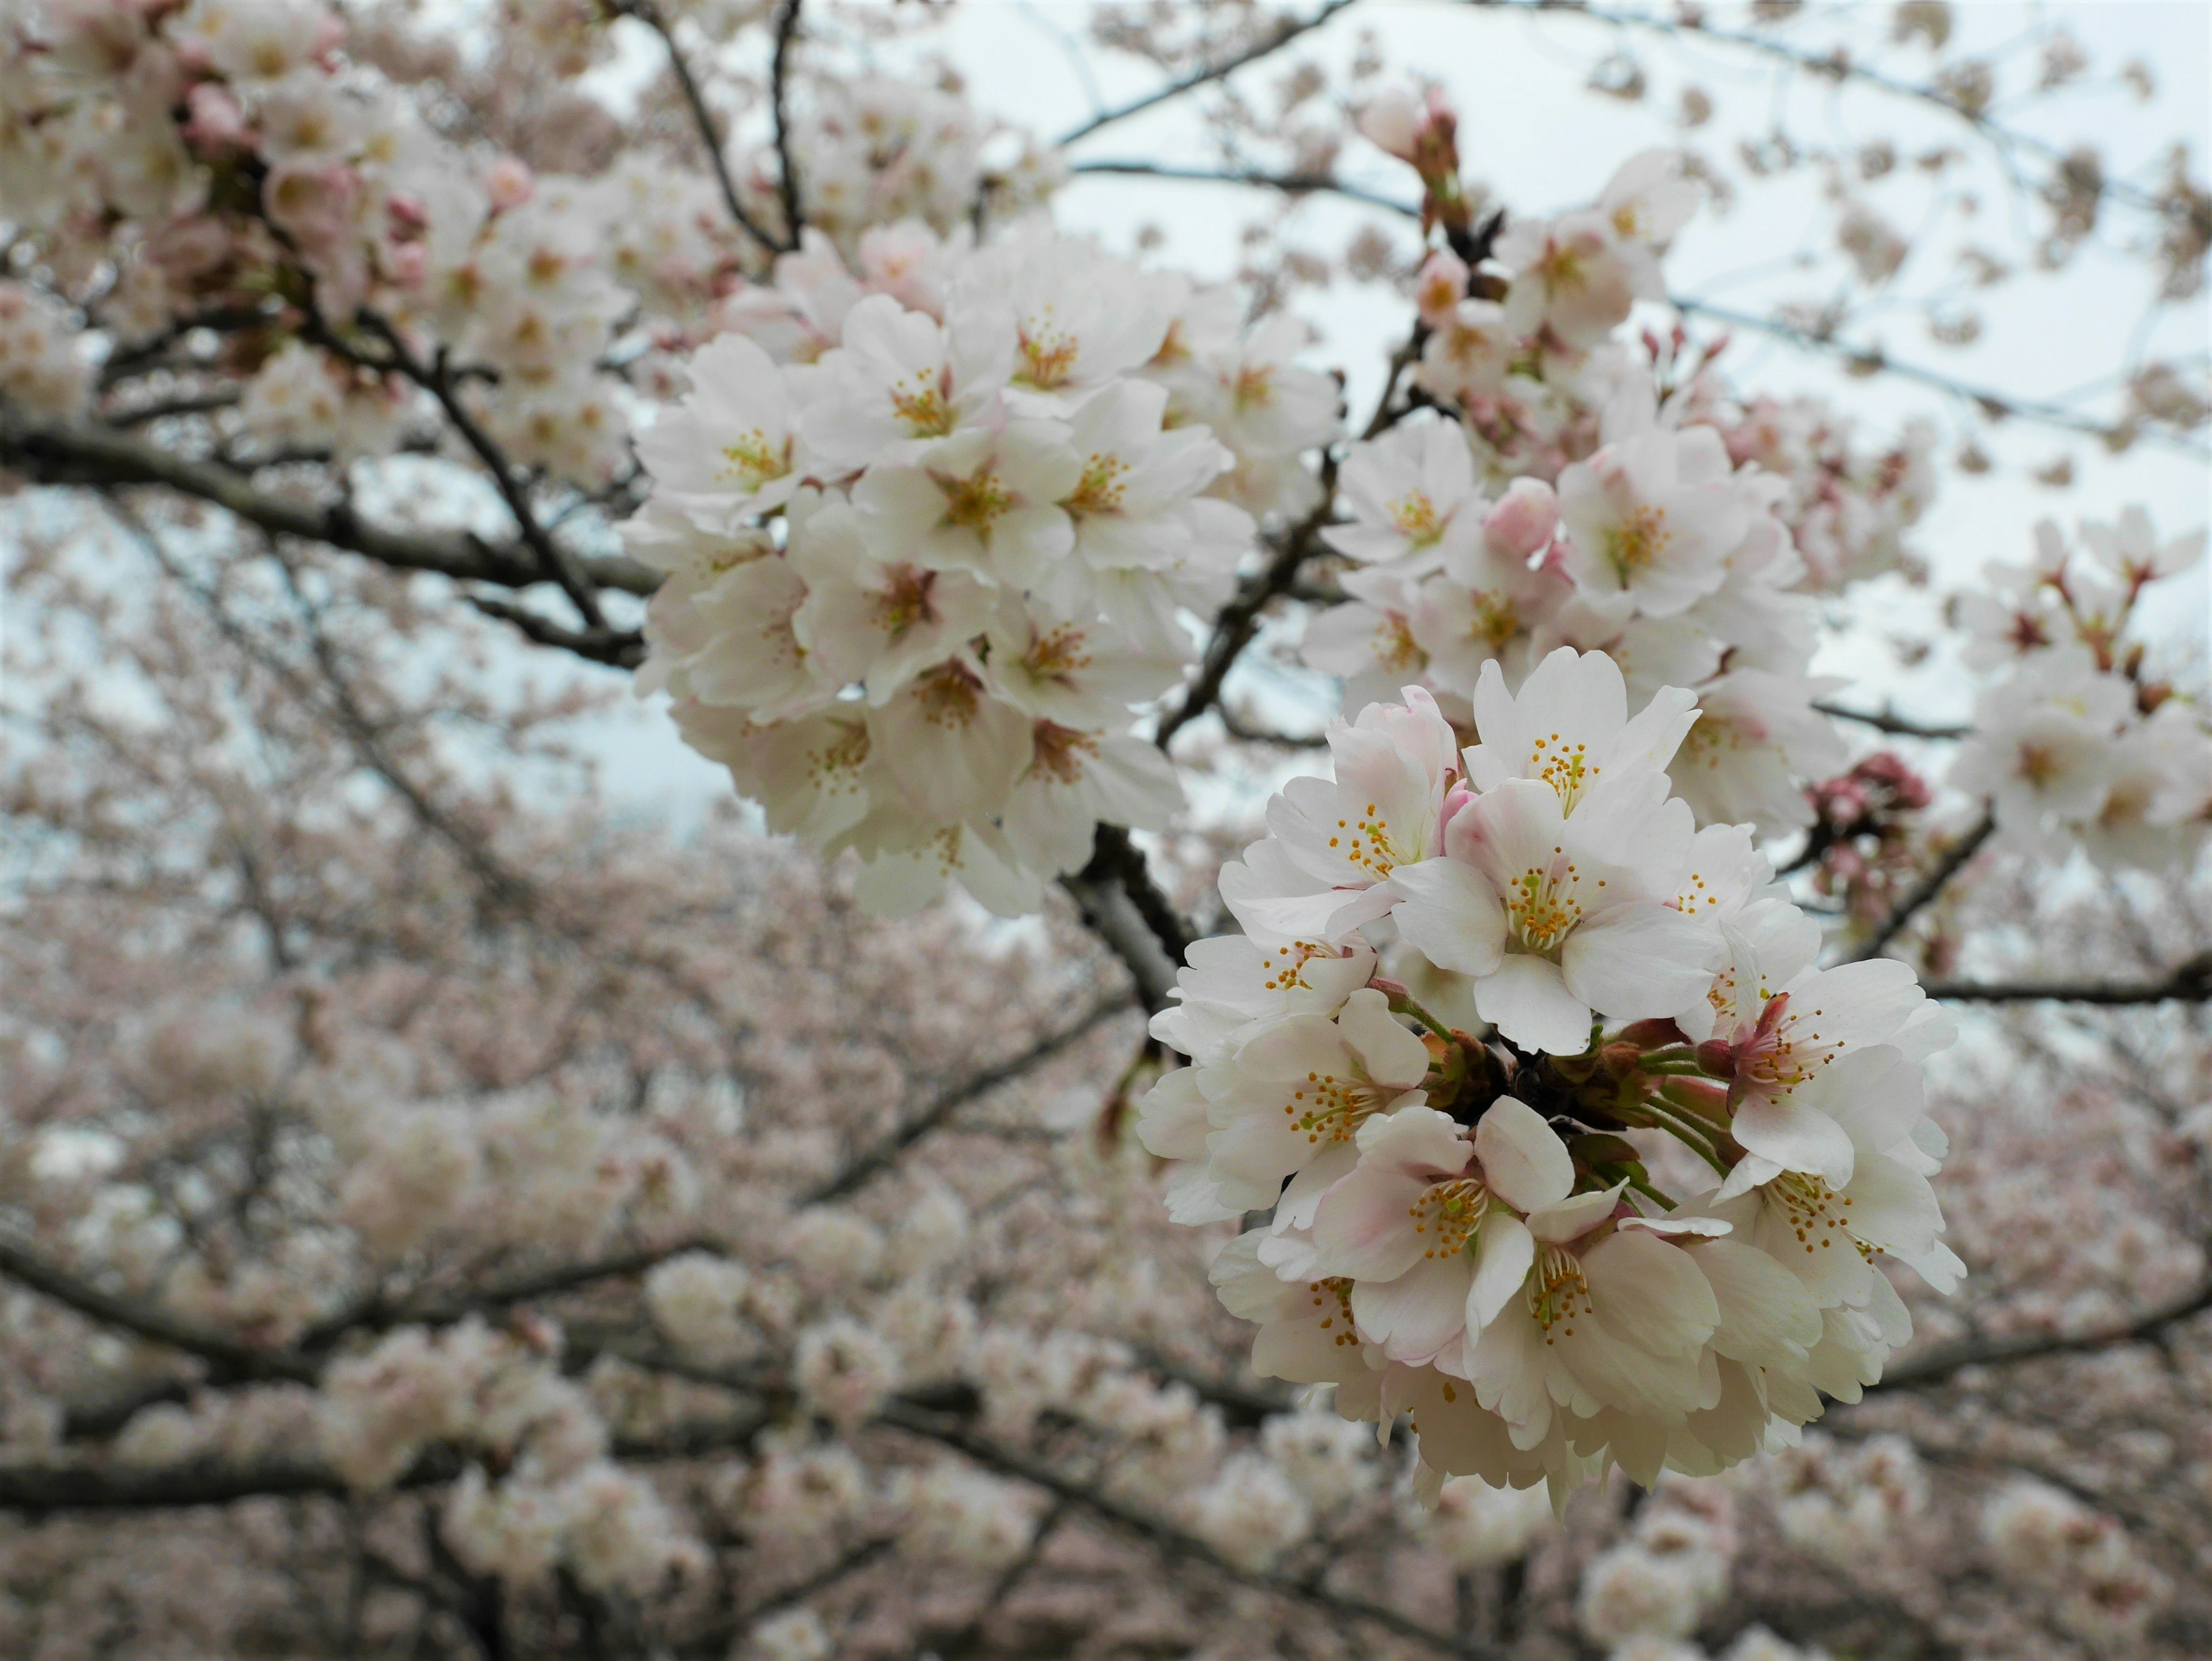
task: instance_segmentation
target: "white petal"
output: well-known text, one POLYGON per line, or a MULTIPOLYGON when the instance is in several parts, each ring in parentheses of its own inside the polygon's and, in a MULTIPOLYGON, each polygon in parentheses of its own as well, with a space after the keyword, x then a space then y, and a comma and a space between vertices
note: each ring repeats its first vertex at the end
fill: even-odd
POLYGON ((1342 1035, 1364 1063, 1368 1078, 1403 1090, 1419 1085, 1426 1076, 1430 1056, 1421 1039, 1391 1016, 1385 995, 1370 988, 1353 992, 1337 1020, 1342 1035))
POLYGON ((1590 1009, 1568 990, 1559 967, 1544 959, 1516 952, 1504 957, 1495 972, 1474 983, 1474 995, 1478 1013, 1512 1042, 1524 1049, 1562 1056, 1580 1056, 1590 1044, 1590 1009))
POLYGON ((1520 1291, 1534 1261, 1535 1240, 1522 1220, 1494 1209, 1483 1221, 1476 1243, 1474 1278, 1467 1296, 1465 1323, 1471 1335, 1490 1324, 1520 1291))
POLYGON ((1401 899, 1391 915, 1401 938, 1440 968, 1463 974, 1485 977, 1498 969, 1507 928, 1504 910, 1487 878, 1470 866, 1451 858, 1437 858, 1395 869, 1388 885, 1401 899))
POLYGON ((1540 1115, 1516 1098, 1501 1097, 1491 1104, 1477 1123, 1474 1141, 1486 1186, 1516 1208, 1525 1214, 1565 1200, 1573 1185, 1573 1161, 1562 1140, 1540 1115))

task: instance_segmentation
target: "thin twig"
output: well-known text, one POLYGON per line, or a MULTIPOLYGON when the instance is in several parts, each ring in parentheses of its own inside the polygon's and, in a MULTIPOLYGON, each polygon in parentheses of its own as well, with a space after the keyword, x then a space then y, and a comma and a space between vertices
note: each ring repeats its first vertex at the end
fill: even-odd
POLYGON ((659 35, 667 52, 672 71, 697 129, 726 207, 732 220, 757 243, 772 253, 796 246, 796 232, 789 244, 771 236, 745 210, 728 167, 722 143, 701 89, 667 23, 652 0, 606 0, 612 13, 633 17, 659 35))
POLYGON ((1084 161, 1069 166, 1071 174, 1126 175, 1186 182, 1209 182, 1270 189, 1291 195, 1332 194, 1413 218, 1419 217, 1419 207, 1325 173, 1281 173, 1259 169, 1212 168, 1133 160, 1084 161))
POLYGON ((1960 838, 1875 931, 1845 960, 1863 961, 1878 957, 1919 911, 1928 906, 1990 837, 1996 829, 1994 817, 1986 810, 1974 827, 1960 838))
POLYGON ((1222 79, 1252 63, 1266 58, 1301 36, 1327 23, 1338 13, 1347 9, 1356 0, 1330 0, 1305 19, 1285 21, 1272 35, 1237 54, 1194 71, 1130 102, 1095 115, 1060 136, 1054 143, 1063 148, 1104 128, 1175 99, 1198 88, 1222 79))

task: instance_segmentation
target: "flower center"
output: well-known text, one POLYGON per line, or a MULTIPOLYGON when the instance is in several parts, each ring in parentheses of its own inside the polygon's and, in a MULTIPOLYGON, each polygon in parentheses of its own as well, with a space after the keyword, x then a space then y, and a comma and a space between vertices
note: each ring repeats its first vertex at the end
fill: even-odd
POLYGON ((940 437, 951 433, 954 423, 949 399, 949 368, 936 371, 919 370, 906 380, 891 384, 887 392, 895 415, 906 424, 914 437, 940 437))
POLYGON ((1602 769, 1589 760, 1587 743, 1567 744, 1557 732, 1533 740, 1528 762, 1532 776, 1551 785, 1559 798, 1563 812, 1571 812, 1585 788, 1595 784, 1602 769))
POLYGON ((1079 354, 1079 344, 1074 337, 1055 332, 1048 326, 1040 328, 1033 335, 1025 328, 1019 332, 1019 348, 1026 370, 1024 379, 1042 390, 1060 386, 1073 368, 1079 354))
POLYGON ((1275 962, 1266 965, 1266 977, 1261 989, 1269 992, 1297 987, 1302 989, 1313 989, 1302 979, 1304 967, 1317 958, 1335 960, 1343 954, 1324 945, 1312 941, 1300 940, 1277 948, 1275 962))
POLYGON ((1069 514, 1079 516, 1118 512, 1122 505, 1124 488, 1121 479, 1129 470, 1129 465, 1115 455, 1095 453, 1090 456, 1074 493, 1061 505, 1069 514))
POLYGON ((1583 909, 1576 895, 1579 867, 1556 846, 1548 867, 1528 867, 1508 887, 1504 899, 1515 932, 1527 949, 1540 955, 1555 952, 1583 917, 1583 909))
POLYGON ((1785 1221, 1808 1256, 1832 1247, 1838 1238, 1857 1250, 1863 1257, 1871 1257, 1876 1249, 1858 1238, 1850 1229, 1849 1210, 1854 1201, 1840 1196, 1817 1176, 1788 1171, 1768 1184, 1768 1192, 1782 1209, 1785 1221))
POLYGON ((1355 823, 1341 818, 1338 823, 1339 833, 1349 831, 1349 848, 1342 845, 1347 839, 1344 834, 1330 837, 1328 845, 1377 880, 1388 878, 1397 865, 1418 861, 1418 850, 1411 856, 1395 848, 1387 817, 1381 814, 1376 803, 1367 803, 1364 816, 1355 823))
POLYGON ((1350 1141, 1365 1120, 1395 1098, 1396 1094, 1361 1078, 1341 1080, 1333 1074, 1310 1072, 1303 1084, 1297 1086, 1283 1110, 1295 1129, 1307 1133, 1310 1144, 1350 1141))
POLYGON ((1663 508, 1644 504, 1628 512, 1605 536, 1605 552, 1620 581, 1625 585, 1661 557, 1673 539, 1663 508))
POLYGON ((1433 502, 1425 493, 1416 490, 1392 504, 1389 510, 1390 518, 1398 529, 1417 549, 1434 545, 1442 536, 1443 528, 1433 502))
POLYGON ((1544 1332, 1547 1346, 1555 1343, 1553 1329, 1559 1326, 1562 1336, 1574 1336, 1574 1320, 1589 1317, 1595 1313, 1587 1281, 1578 1257, 1560 1245, 1546 1245, 1527 1282, 1525 1295, 1528 1309, 1544 1332))
POLYGON ((791 441, 787 437, 781 447, 773 447, 763 429, 757 428, 721 448, 726 465, 724 477, 733 479, 748 490, 757 491, 768 482, 781 477, 790 469, 791 441))
POLYGON ((917 684, 916 697, 923 715, 932 725, 948 729, 963 729, 974 721, 982 703, 982 684, 977 677, 957 661, 948 661, 937 666, 917 684))
POLYGON ((987 466, 966 479, 932 473, 946 501, 943 523, 972 531, 979 536, 988 535, 993 525, 1013 506, 1015 496, 987 466))
POLYGON ((1417 1234, 1433 1234, 1434 1238, 1424 1254, 1425 1258, 1449 1257, 1462 1250, 1475 1234, 1486 1215, 1490 1201, 1489 1191, 1478 1178, 1462 1177, 1431 1183, 1407 1210, 1417 1234))
POLYGON ((1347 1277, 1329 1277, 1309 1283, 1308 1289, 1313 1308, 1326 1310, 1334 1300, 1335 1311, 1323 1316, 1319 1323, 1322 1330, 1334 1330, 1334 1343, 1340 1347, 1358 1343, 1350 1307, 1353 1282, 1347 1277))
POLYGON ((1065 784, 1073 785, 1085 775, 1089 759, 1097 752, 1098 742, 1096 736, 1048 721, 1038 721, 1033 729, 1032 772, 1065 784))
POLYGON ((902 566, 895 569, 885 587, 869 594, 872 622, 894 642, 918 624, 937 619, 933 596, 937 573, 902 566))
POLYGON ((1022 666, 1034 681, 1070 684, 1076 673, 1092 666, 1094 660, 1086 648, 1087 631, 1073 625, 1061 624, 1036 636, 1024 659, 1022 666))

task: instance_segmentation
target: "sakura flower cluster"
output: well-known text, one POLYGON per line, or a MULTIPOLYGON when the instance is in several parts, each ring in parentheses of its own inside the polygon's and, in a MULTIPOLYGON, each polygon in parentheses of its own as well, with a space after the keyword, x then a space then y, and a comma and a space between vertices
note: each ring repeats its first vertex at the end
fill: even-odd
POLYGON ((2186 864, 2212 828, 2212 723, 2200 703, 2181 695, 2159 672, 2142 624, 2159 600, 2153 586, 2185 574, 2203 558, 2203 531, 2162 543, 2142 508, 2129 508, 2116 522, 2084 521, 2077 545, 2049 520, 2037 528, 2035 557, 2028 566, 1988 566, 1989 588, 1961 594, 1955 605, 1969 667, 1997 673, 1977 701, 1975 723, 1948 775, 1952 785, 1986 800, 2000 830, 2015 846, 2048 857, 2081 848, 2102 867, 2160 870, 2186 864))
POLYGON ((1876 1256, 1892 1256, 1944 1291, 1960 1275, 1929 1183, 1946 1144, 1922 1109, 1920 1062, 1951 1034, 1900 962, 1816 967, 1820 930, 1781 891, 1744 825, 1697 826, 1665 770, 1697 715, 1688 691, 1665 688, 1632 716, 1622 672, 1606 656, 1560 648, 1532 668, 1516 695, 1489 665, 1473 697, 1479 742, 1467 749, 1420 688, 1330 729, 1334 779, 1297 779, 1269 804, 1269 836, 1223 870, 1219 888, 1243 933, 1199 943, 1154 1035, 1192 1060, 1145 1100, 1139 1135, 1178 1169, 1168 1189, 1172 1214, 1190 1224, 1272 1214, 1221 1250, 1212 1275, 1231 1312, 1259 1324, 1253 1365, 1264 1374, 1333 1386, 1339 1414, 1382 1424, 1413 1415, 1425 1473, 1565 1492, 1618 1464, 1647 1485, 1663 1469, 1707 1475, 1792 1439, 1829 1396, 1856 1400, 1911 1325, 1876 1256))
POLYGON ((780 262, 776 289, 736 314, 752 332, 725 334, 691 358, 692 392, 639 440, 654 493, 627 533, 636 557, 670 573, 652 604, 641 688, 669 691, 684 733, 764 805, 769 824, 827 852, 858 850, 867 903, 896 912, 928 901, 952 878, 995 911, 1035 910, 1040 879, 1083 865, 1097 822, 1162 830, 1181 798, 1168 762, 1132 732, 1133 709, 1175 684, 1192 649, 1178 610, 1218 606, 1255 530, 1249 513, 1220 496, 1238 466, 1295 456, 1334 430, 1329 383, 1283 361, 1280 329, 1245 342, 1212 300, 1035 224, 979 250, 909 224, 862 238, 856 277, 822 240, 780 262))
POLYGON ((1346 679, 1346 709, 1354 709, 1418 679, 1462 722, 1486 664, 1497 663, 1510 689, 1559 644, 1611 654, 1640 699, 1668 684, 1693 688, 1703 717, 1671 764, 1676 788, 1703 824, 1749 822, 1768 835, 1810 823, 1802 784, 1839 770, 1845 752, 1813 701, 1826 687, 1808 676, 1817 623, 1809 594, 1899 564, 1901 534, 1929 496, 1924 434, 1880 466, 1852 456, 1848 437, 1812 404, 1734 410, 1698 361, 1671 392, 1660 379, 1684 343, 1637 350, 1614 335, 1637 301, 1663 298, 1658 259, 1693 210, 1697 193, 1671 159, 1654 153, 1625 165, 1594 208, 1552 221, 1516 221, 1479 271, 1440 248, 1418 279, 1425 342, 1416 379, 1441 411, 1353 446, 1340 474, 1347 521, 1324 534, 1352 566, 1340 580, 1349 600, 1316 618, 1305 637, 1305 661, 1346 679))

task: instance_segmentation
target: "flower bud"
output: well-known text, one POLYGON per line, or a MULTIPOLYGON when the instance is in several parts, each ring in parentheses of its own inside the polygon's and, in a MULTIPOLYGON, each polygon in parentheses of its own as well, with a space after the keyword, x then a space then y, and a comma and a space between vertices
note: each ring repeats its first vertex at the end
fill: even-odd
POLYGON ((1527 559, 1551 544, 1559 522, 1559 503, 1552 487, 1539 479, 1517 478, 1485 519, 1483 529, 1486 541, 1493 551, 1514 558, 1527 559))
POLYGON ((1735 1060, 1733 1047, 1724 1040, 1714 1038, 1699 1043, 1694 1054, 1698 1065, 1708 1074, 1719 1079, 1733 1079, 1735 1068, 1735 1060))
POLYGON ((1449 320, 1459 302, 1466 297, 1468 267, 1447 247, 1432 252, 1417 275, 1415 294, 1417 310, 1421 320, 1433 329, 1442 327, 1449 320))
POLYGON ((526 204, 534 193, 534 175, 526 162, 513 155, 501 155, 489 167, 484 182, 487 194, 494 211, 510 211, 526 204))

